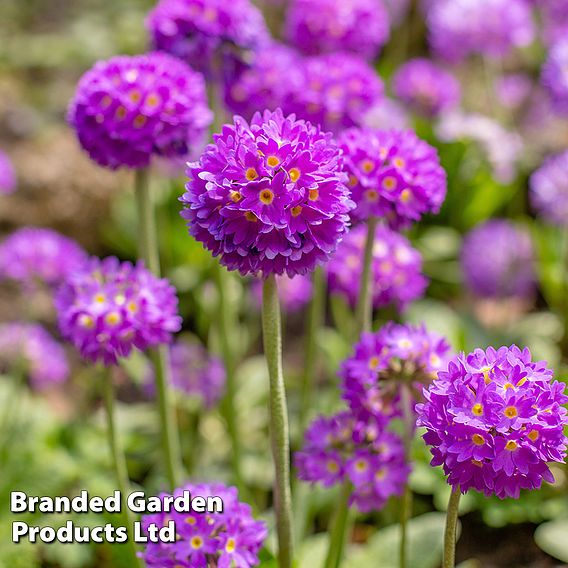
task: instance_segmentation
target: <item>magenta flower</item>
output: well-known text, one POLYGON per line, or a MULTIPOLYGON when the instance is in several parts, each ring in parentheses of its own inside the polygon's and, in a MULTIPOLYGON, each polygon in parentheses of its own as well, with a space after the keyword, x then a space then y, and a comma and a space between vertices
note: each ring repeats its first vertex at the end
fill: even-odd
POLYGON ((563 430, 568 421, 563 406, 568 400, 564 393, 565 385, 552 380, 552 371, 547 368, 545 362, 532 362, 529 350, 511 346, 496 350, 490 347, 485 351, 478 349, 468 355, 461 354, 453 359, 448 366, 424 392, 426 402, 416 407, 419 416, 417 424, 426 428, 424 439, 433 454, 432 466, 442 465, 449 484, 465 493, 471 488, 489 495, 495 494, 500 498, 511 497, 518 498, 521 489, 538 489, 542 481, 555 482, 546 462, 564 462, 567 440, 563 430))
POLYGON ((337 139, 344 153, 344 169, 349 177, 348 184, 357 207, 350 213, 354 222, 365 221, 373 216, 386 218, 394 228, 408 226, 411 222, 419 220, 425 213, 438 213, 446 194, 446 175, 440 163, 437 151, 410 131, 383 131, 368 129, 349 129, 337 139))
POLYGON ((15 172, 12 163, 8 157, 4 152, 0 151, 0 194, 12 194, 16 189, 17 181, 15 172))
POLYGON ((568 150, 561 154, 550 157, 533 173, 530 179, 530 194, 532 206, 543 218, 552 223, 561 226, 568 226, 568 150))
POLYGON ((100 165, 114 169, 124 166, 131 168, 143 168, 148 166, 154 155, 170 158, 186 158, 200 150, 204 142, 212 117, 206 101, 205 83, 203 77, 181 61, 164 53, 152 53, 136 56, 118 56, 98 63, 80 79, 67 118, 76 131, 80 144, 93 160, 100 165))
MULTIPOLYGON (((238 500, 237 489, 219 483, 197 484, 189 483, 173 492, 173 496, 181 496, 184 490, 190 491, 191 497, 219 497, 223 503, 223 511, 211 513, 161 513, 144 515, 142 519, 142 525, 145 531, 151 523, 164 527, 170 520, 175 523, 177 538, 175 543, 148 543, 140 556, 149 568, 179 567, 190 568, 213 565, 219 568, 248 568, 259 564, 258 554, 268 533, 265 523, 254 519, 249 505, 238 500)), ((160 494, 162 500, 168 495, 160 494)))
MULTIPOLYGON (((282 307, 285 312, 291 313, 298 312, 308 304, 312 297, 313 288, 311 278, 307 275, 297 275, 292 278, 283 275, 276 278, 277 282, 279 299, 282 307)), ((252 284, 252 294, 256 305, 260 308, 262 305, 262 279, 256 279, 252 284)))
MULTIPOLYGON (((372 273, 373 307, 376 309, 393 304, 401 311, 406 305, 423 295, 428 282, 422 273, 422 258, 419 252, 412 247, 408 239, 384 226, 379 226, 376 231, 372 264, 372 273)), ((362 270, 363 254, 366 238, 366 227, 360 225, 348 233, 327 266, 330 292, 344 296, 353 308, 357 305, 362 270)))
POLYGON ((273 113, 256 114, 250 125, 242 118, 236 116, 234 124, 224 126, 221 133, 214 136, 215 143, 208 146, 200 161, 189 165, 187 190, 181 199, 185 207, 182 216, 187 219, 190 233, 209 250, 230 270, 238 270, 243 274, 305 274, 330 257, 347 228, 349 211, 352 206, 340 167, 340 152, 329 134, 291 115, 287 118, 278 110, 273 113))
POLYGON ((181 328, 181 319, 178 314, 175 290, 166 279, 159 279, 146 269, 141 261, 136 266, 129 262, 120 262, 116 257, 109 257, 102 260, 93 257, 83 269, 70 274, 56 295, 56 305, 60 330, 64 337, 74 344, 84 358, 94 361, 101 361, 106 365, 117 364, 119 358, 128 356, 134 347, 143 350, 171 341, 171 336, 181 328))
POLYGON ((542 75, 541 80, 551 100, 554 110, 559 114, 564 115, 568 115, 568 74, 566 70, 568 67, 568 39, 557 43, 550 49, 547 60, 542 69, 542 75))

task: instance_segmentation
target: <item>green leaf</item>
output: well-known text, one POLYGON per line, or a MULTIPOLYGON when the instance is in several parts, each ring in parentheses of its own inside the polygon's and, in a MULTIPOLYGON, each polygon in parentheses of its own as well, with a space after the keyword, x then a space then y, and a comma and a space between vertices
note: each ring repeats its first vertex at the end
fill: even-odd
POLYGON ((544 523, 537 528, 534 537, 537 545, 546 553, 564 562, 568 563, 568 518, 564 518, 544 523))

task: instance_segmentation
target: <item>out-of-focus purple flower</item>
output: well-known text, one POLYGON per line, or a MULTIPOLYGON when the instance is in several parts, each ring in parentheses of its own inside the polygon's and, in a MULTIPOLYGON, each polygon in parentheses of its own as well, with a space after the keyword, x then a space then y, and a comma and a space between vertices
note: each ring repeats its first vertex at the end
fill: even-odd
POLYGON ((547 45, 552 46, 568 37, 568 4, 563 0, 532 0, 539 10, 542 26, 542 35, 547 45))
POLYGON ((452 74, 428 59, 424 58, 417 58, 409 61, 400 67, 394 77, 393 86, 395 94, 414 111, 427 117, 435 117, 459 104, 461 93, 459 82, 452 74))
POLYGON ((344 169, 349 177, 348 184, 357 207, 351 213, 353 220, 357 222, 364 221, 373 216, 386 218, 391 226, 398 228, 419 220, 425 213, 438 213, 446 194, 446 175, 440 163, 437 151, 411 131, 385 131, 352 128, 344 132, 338 139, 344 154, 344 169))
POLYGON ((465 493, 471 488, 489 495, 518 498, 521 489, 539 489, 543 480, 553 483, 554 478, 546 462, 565 462, 567 440, 562 429, 567 424, 566 409, 562 407, 568 400, 564 394, 565 384, 552 381, 552 373, 543 361, 532 362, 529 350, 511 346, 496 350, 490 347, 486 351, 478 349, 468 355, 461 354, 451 361, 448 366, 424 392, 426 403, 417 405, 418 425, 427 428, 423 438, 433 454, 432 466, 442 465, 449 484, 465 493))
POLYGON ((530 297, 534 293, 536 280, 535 274, 533 245, 529 233, 508 220, 502 219, 492 219, 478 226, 465 236, 461 252, 461 266, 466 286, 475 295, 484 298, 530 297))
POLYGON ((548 221, 559 226, 564 226, 568 225, 568 151, 561 154, 548 158, 532 175, 530 179, 530 195, 533 208, 548 221))
MULTIPOLYGON (((149 542, 140 556, 149 568, 205 567, 213 565, 219 568, 248 568, 259 564, 258 554, 267 536, 268 532, 265 522, 254 520, 250 506, 238 500, 238 493, 236 487, 228 487, 220 483, 195 484, 189 483, 173 491, 173 497, 183 496, 183 491, 189 491, 192 499, 196 497, 202 497, 209 502, 210 498, 219 498, 222 502, 222 510, 202 513, 175 511, 144 515, 142 519, 143 531, 148 531, 149 525, 166 526, 170 520, 175 523, 177 537, 175 543, 149 542)), ((170 495, 163 493, 158 496, 163 500, 170 495)))
POLYGON ((186 158, 200 150, 204 142, 208 127, 212 121, 212 114, 207 105, 204 78, 181 61, 164 53, 150 53, 136 56, 118 56, 98 63, 81 77, 69 109, 68 119, 75 130, 81 145, 98 164, 114 169, 119 167, 146 168, 154 155, 174 159, 178 157, 186 158))
POLYGON ((313 55, 342 51, 354 53, 368 59, 376 57, 381 47, 387 42, 389 35, 389 15, 381 0, 352 0, 348 2, 341 0, 292 0, 288 9, 285 27, 285 34, 288 41, 306 54, 313 55))
POLYGON ((559 114, 564 115, 568 115, 568 39, 554 45, 549 52, 547 60, 542 69, 542 83, 549 95, 553 105, 554 110, 559 114))
POLYGON ((357 416, 373 416, 379 421, 383 422, 401 414, 399 391, 401 380, 407 381, 418 397, 424 382, 429 382, 439 370, 443 368, 450 356, 450 347, 445 338, 429 331, 423 325, 417 326, 389 322, 376 333, 364 333, 353 349, 352 355, 343 362, 340 372, 343 397, 357 416))
POLYGON ((407 112, 401 103, 391 98, 386 97, 378 103, 372 106, 365 114, 361 122, 361 126, 375 129, 386 130, 404 130, 409 128, 411 122, 407 112))
POLYGON ((189 165, 187 190, 181 199, 185 207, 181 215, 187 219, 190 233, 217 257, 230 270, 238 270, 243 274, 305 274, 330 257, 346 230, 349 222, 348 213, 352 206, 340 164, 340 152, 329 133, 323 133, 319 128, 291 115, 286 117, 278 110, 255 115, 250 125, 240 117, 235 117, 234 124, 224 125, 221 133, 214 136, 215 143, 208 146, 200 161, 189 165))
POLYGON ((50 286, 57 286, 72 272, 83 265, 87 260, 87 254, 76 242, 50 229, 31 227, 25 227, 17 230, 5 239, 0 246, 0 279, 14 280, 26 286, 33 286, 36 282, 41 282, 50 286))
POLYGON ((223 61, 226 57, 246 60, 249 52, 262 47, 268 41, 269 36, 264 19, 260 11, 248 0, 160 0, 157 5, 149 14, 146 20, 146 26, 150 33, 154 48, 174 55, 208 76, 216 76, 219 72, 218 66, 223 65, 223 61))
POLYGON ((402 495, 410 469, 405 462, 403 445, 399 437, 385 429, 384 425, 369 417, 365 419, 357 419, 348 410, 329 417, 319 417, 311 425, 306 432, 304 448, 295 454, 295 464, 300 479, 328 487, 338 484, 348 479, 354 485, 350 503, 355 506, 362 512, 382 510, 389 497, 402 495))
POLYGON ((392 26, 396 26, 400 24, 404 19, 407 15, 409 10, 410 4, 410 0, 382 0, 389 13, 392 26))
MULTIPOLYGON (((377 309, 392 304, 402 311, 409 303, 423 295, 428 282, 422 273, 422 258, 419 252, 412 247, 407 238, 381 225, 376 231, 372 264, 373 307, 377 309)), ((353 307, 357 305, 362 270, 363 256, 367 231, 365 225, 360 225, 348 233, 327 266, 330 291, 344 296, 353 307)))
POLYGON ((69 378, 69 364, 63 347, 39 324, 31 324, 20 322, 0 324, 0 365, 13 370, 17 373, 22 371, 28 378, 33 389, 42 390, 64 382, 69 378))
POLYGON ((171 341, 172 334, 180 330, 181 322, 177 309, 178 301, 173 286, 165 279, 159 279, 144 267, 142 261, 135 265, 129 262, 120 262, 115 256, 103 259, 93 258, 81 269, 72 273, 58 291, 55 301, 60 329, 64 337, 74 344, 84 358, 94 361, 102 361, 106 365, 116 364, 119 358, 128 356, 134 347, 143 350, 171 341))
POLYGON ((528 75, 521 73, 511 73, 498 78, 495 85, 495 91, 500 102, 505 108, 515 109, 521 106, 529 97, 533 88, 533 83, 531 79, 528 75))
POLYGON ((438 56, 450 62, 459 62, 469 55, 478 54, 491 58, 501 58, 507 56, 513 49, 529 45, 535 37, 535 29, 531 9, 525 0, 437 0, 432 2, 427 12, 430 45, 438 56))
POLYGON ((10 194, 15 191, 17 183, 15 171, 11 162, 7 155, 4 152, 0 151, 0 194, 10 194))
MULTIPOLYGON (((312 281, 308 275, 298 275, 292 278, 285 276, 277 276, 278 295, 284 311, 291 313, 298 312, 308 304, 311 299, 313 290, 312 281)), ((255 302, 260 307, 262 303, 262 280, 258 279, 252 283, 252 291, 255 302)))

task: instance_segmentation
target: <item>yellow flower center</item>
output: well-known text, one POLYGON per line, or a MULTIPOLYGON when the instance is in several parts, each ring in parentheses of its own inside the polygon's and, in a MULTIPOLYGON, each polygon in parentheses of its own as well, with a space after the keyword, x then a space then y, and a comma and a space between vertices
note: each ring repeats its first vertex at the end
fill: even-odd
POLYGON ((226 543, 225 548, 226 552, 230 553, 234 552, 234 551, 236 547, 236 543, 234 538, 229 538, 226 543))
POLYGON ((350 175, 348 181, 348 185, 351 187, 353 187, 357 185, 358 181, 357 177, 353 175, 350 175))
POLYGON ((256 170, 256 169, 251 167, 246 170, 245 177, 248 179, 246 180, 252 181, 258 178, 258 174, 256 170))
POLYGON ((247 221, 252 222, 257 222, 258 220, 258 219, 255 214, 249 211, 246 211, 244 215, 247 221))
POLYGON ((506 450, 511 451, 515 451, 518 447, 518 445, 515 441, 511 440, 510 440, 506 443, 505 448, 506 450))
POLYGON ((483 414, 483 407, 480 403, 476 403, 472 408, 472 413, 476 416, 482 416, 483 414))
POLYGON ((289 171, 290 178, 292 182, 296 182, 300 177, 301 173, 299 169, 297 168, 291 168, 289 171))
POLYGON ((379 361, 379 357, 375 356, 374 356, 370 358, 369 363, 369 368, 372 370, 376 370, 379 365, 380 359, 379 361))
POLYGON ((383 469, 379 469, 375 474, 375 478, 378 480, 383 480, 386 476, 386 471, 383 469))
POLYGON ((192 548, 195 549, 200 549, 203 545, 203 539, 199 536, 195 536, 191 538, 190 543, 192 548))
POLYGON ((388 176, 383 179, 382 184, 383 188, 389 191, 396 189, 397 185, 397 179, 391 176, 388 176))
POLYGON ((136 103, 140 101, 141 99, 141 94, 139 90, 133 89, 128 95, 128 97, 131 102, 136 103))
POLYGON ((517 387, 520 387, 524 385, 527 381, 528 380, 527 377, 523 377, 517 384, 517 387))
POLYGON ((106 300, 106 296, 103 294, 102 293, 95 295, 94 300, 97 303, 104 303, 106 300))
POLYGON ((300 215, 302 211, 302 206, 298 205, 291 208, 291 213, 293 217, 296 217, 300 215))
POLYGON ((194 517, 190 516, 185 519, 185 522, 190 525, 195 525, 197 521, 196 520, 194 517))
POLYGON ((377 191, 373 189, 370 189, 365 192, 365 196, 367 200, 371 202, 375 202, 377 201, 379 196, 377 191))
POLYGON ((405 189, 401 192, 400 196, 400 200, 404 203, 408 203, 412 197, 412 194, 410 190, 409 189, 405 189))
POLYGON ((136 313, 138 310, 138 305, 134 302, 129 302, 127 306, 128 311, 132 313, 136 313))
POLYGON ((536 430, 531 430, 528 435, 528 437, 531 441, 535 442, 539 437, 539 432, 536 430))
POLYGON ((280 160, 275 156, 269 156, 267 159, 267 164, 271 167, 275 167, 279 165, 280 164, 280 160))
POLYGON ((115 118, 118 120, 122 120, 126 117, 127 111, 125 107, 123 106, 119 106, 116 110, 115 114, 115 118))
POLYGON ((510 389, 514 389, 514 385, 512 383, 508 382, 504 384, 504 389, 506 390, 510 389))
POLYGON ((102 99, 101 102, 101 106, 106 109, 107 108, 111 105, 112 101, 112 99, 109 95, 105 95, 102 99))
POLYGON ((361 473, 366 471, 368 468, 368 464, 366 461, 362 460, 358 460, 355 464, 355 468, 357 471, 361 473))
POLYGON ((394 165, 398 168, 402 168, 405 167, 406 163, 404 159, 400 157, 397 157, 392 160, 392 161, 394 165))
POLYGON ((314 201, 316 201, 319 197, 319 191, 316 189, 311 189, 309 192, 309 200, 314 201))
POLYGON ((81 327, 88 329, 92 329, 94 326, 94 320, 91 316, 86 314, 82 314, 79 319, 79 323, 81 327))
POLYGON ((472 459, 471 462, 474 465, 481 468, 482 466, 483 468, 483 464, 482 462, 478 460, 472 459))
POLYGON ((328 472, 332 473, 336 473, 339 471, 339 467, 336 461, 328 461, 327 464, 327 468, 328 472))
POLYGON ((274 194, 271 190, 267 189, 265 189, 260 192, 259 197, 260 201, 266 205, 270 205, 273 202, 274 198, 274 194))
POLYGON ((514 406, 509 406, 505 408, 504 412, 505 416, 511 419, 516 417, 518 414, 517 408, 514 406))
POLYGON ((148 96, 145 101, 145 104, 150 107, 154 107, 158 106, 161 100, 158 94, 153 93, 149 95, 148 96))
POLYGON ((472 439, 472 441, 475 445, 480 446, 484 445, 485 444, 485 440, 483 436, 479 434, 473 434, 472 439))
POLYGON ((366 173, 370 173, 374 170, 375 166, 373 162, 371 160, 367 159, 363 160, 360 164, 360 169, 361 167, 362 171, 366 173))
POLYGON ((109 325, 114 326, 119 324, 121 320, 121 318, 120 313, 114 311, 109 313, 108 313, 105 318, 106 323, 109 325))
POLYGON ((138 114, 133 121, 133 126, 136 128, 141 128, 146 124, 147 120, 147 119, 144 115, 138 114))
POLYGON ((229 194, 230 199, 235 203, 239 202, 242 198, 242 197, 241 193, 235 190, 231 190, 229 194))

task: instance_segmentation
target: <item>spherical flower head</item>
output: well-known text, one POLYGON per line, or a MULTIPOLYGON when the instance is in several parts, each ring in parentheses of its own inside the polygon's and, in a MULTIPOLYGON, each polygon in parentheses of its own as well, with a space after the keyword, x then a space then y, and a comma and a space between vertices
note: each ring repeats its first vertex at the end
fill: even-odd
POLYGON ((460 85, 456 78, 450 73, 437 64, 425 58, 416 58, 407 62, 399 68, 394 77, 393 82, 394 94, 410 108, 419 114, 430 118, 435 117, 459 104, 461 93, 460 85))
MULTIPOLYGON (((142 526, 145 532, 151 523, 160 527, 167 526, 169 521, 174 521, 176 529, 176 541, 172 543, 159 542, 147 544, 141 556, 148 568, 215 566, 226 568, 236 567, 247 568, 259 565, 258 555, 268 534, 266 523, 254 519, 249 505, 238 500, 238 493, 236 487, 228 487, 220 483, 195 484, 189 483, 173 491, 173 497, 181 497, 184 491, 189 491, 192 499, 196 497, 211 498, 221 498, 223 505, 223 511, 199 513, 193 511, 150 514, 142 517, 142 526)), ((162 501, 170 495, 160 494, 162 501)))
POLYGON ((39 283, 52 287, 59 285, 70 273, 84 265, 88 257, 84 250, 74 241, 50 229, 31 227, 25 227, 17 230, 5 239, 0 246, 0 280, 14 280, 26 287, 32 287, 39 283))
POLYGON ((373 416, 380 421, 390 420, 393 416, 401 415, 399 392, 401 380, 407 381, 418 397, 423 383, 428 383, 450 358, 450 347, 445 338, 427 330, 424 325, 417 326, 390 322, 375 333, 363 333, 358 343, 354 346, 352 354, 343 362, 340 371, 343 398, 347 401, 354 413, 359 416, 373 416))
POLYGON ((547 221, 558 226, 568 226, 568 150, 560 154, 550 157, 533 173, 530 179, 530 197, 533 208, 547 221))
POLYGON ((98 63, 83 75, 79 82, 68 112, 68 120, 75 130, 81 146, 98 165, 114 169, 121 167, 136 168, 146 168, 154 155, 171 159, 186 158, 202 148, 212 116, 207 104, 204 78, 181 61, 164 53, 150 53, 136 56, 118 56, 98 63))
POLYGON ((361 125, 370 109, 380 104, 384 98, 384 85, 374 69, 359 57, 345 53, 336 53, 306 58, 303 68, 304 85, 302 89, 295 89, 289 93, 289 103, 286 108, 295 113, 299 117, 319 125, 324 129, 337 133, 347 128, 361 125))
POLYGON ((550 50, 546 61, 542 69, 542 75, 541 80, 543 85, 548 93, 555 112, 561 115, 568 115, 568 39, 554 45, 550 50))
POLYGON ((29 379, 31 387, 36 390, 42 390, 65 382, 69 377, 69 366, 66 354, 62 346, 39 324, 31 324, 20 322, 0 324, 0 365, 17 373, 23 372, 29 379))
POLYGON ((238 59, 247 59, 249 51, 254 51, 268 42, 269 35, 262 13, 248 0, 160 0, 156 6, 149 14, 146 20, 146 26, 151 36, 153 47, 158 50, 167 52, 188 63, 193 68, 209 76, 214 76, 221 60, 229 55, 238 59))
MULTIPOLYGON (((301 311, 310 301, 312 297, 313 289, 312 281, 310 277, 306 275, 298 275, 292 278, 285 276, 281 276, 277 277, 278 294, 281 306, 285 312, 292 313, 301 311)), ((262 279, 256 279, 252 285, 252 292, 255 303, 260 308, 262 304, 262 279)))
POLYGON ((242 275, 251 274, 305 274, 330 257, 348 227, 348 212, 352 206, 340 164, 340 152, 330 134, 292 115, 286 117, 278 110, 255 115, 250 125, 240 117, 235 117, 234 124, 225 125, 221 133, 214 136, 214 144, 209 145, 199 161, 189 165, 186 192, 181 199, 185 206, 182 215, 188 222, 190 233, 217 257, 230 270, 239 270, 242 275))
POLYGON ((427 18, 430 44, 437 56, 451 62, 459 62, 469 55, 476 54, 495 59, 506 57, 514 48, 526 47, 534 40, 535 32, 531 9, 525 0, 435 0, 429 9, 427 18))
POLYGON ((478 349, 468 355, 461 354, 453 359, 424 392, 426 402, 417 405, 418 425, 427 428, 423 438, 433 454, 432 465, 442 465, 449 484, 465 493, 471 488, 489 495, 495 494, 500 498, 511 497, 518 498, 521 489, 538 489, 543 481, 555 481, 546 462, 564 462, 568 440, 564 434, 564 427, 567 423, 565 404, 568 398, 564 393, 565 385, 552 380, 552 371, 547 368, 545 362, 532 362, 529 349, 521 350, 514 345, 496 350, 490 347, 486 351, 478 349))
POLYGON ((315 55, 342 51, 355 53, 366 59, 376 58, 380 49, 388 40, 390 28, 389 15, 381 0, 352 0, 348 2, 341 0, 293 0, 289 6, 285 26, 285 35, 289 43, 296 46, 307 55, 315 55))
POLYGON ((119 358, 128 356, 134 347, 143 350, 170 342, 172 334, 180 330, 182 319, 178 316, 176 291, 167 280, 158 278, 145 268, 142 261, 135 265, 129 262, 120 262, 116 257, 109 257, 102 260, 93 257, 82 269, 72 273, 58 291, 55 302, 58 313, 59 328, 64 337, 75 345, 83 357, 92 361, 101 361, 106 365, 117 364, 119 358))
POLYGON ((356 207, 351 214, 353 222, 361 222, 373 217, 385 217, 393 228, 405 227, 418 220, 426 213, 438 213, 446 194, 446 174, 440 163, 436 149, 417 137, 412 131, 386 131, 353 128, 346 131, 337 139, 343 151, 344 169, 349 176, 348 183, 356 207))
POLYGON ((465 236, 461 252, 461 267, 466 286, 475 295, 482 298, 528 298, 534 294, 536 280, 534 264, 534 252, 530 234, 510 221, 502 219, 493 219, 478 226, 465 236))
POLYGON ((12 194, 16 189, 17 181, 15 171, 11 162, 11 161, 4 152, 0 151, 0 194, 12 194))
MULTIPOLYGON (((423 296, 428 281, 422 273, 422 258, 419 252, 412 247, 408 239, 385 226, 381 226, 376 229, 372 262, 372 275, 373 307, 377 309, 393 304, 402 311, 409 303, 423 296)), ((327 266, 329 287, 331 292, 343 296, 353 308, 357 305, 359 294, 359 285, 362 273, 363 255, 366 240, 367 230, 364 225, 359 225, 348 233, 327 266)))
POLYGON ((367 111, 362 121, 362 126, 374 129, 387 130, 404 130, 409 128, 411 123, 411 118, 405 107, 398 101, 394 99, 386 97, 377 104, 376 104, 367 111))

